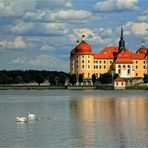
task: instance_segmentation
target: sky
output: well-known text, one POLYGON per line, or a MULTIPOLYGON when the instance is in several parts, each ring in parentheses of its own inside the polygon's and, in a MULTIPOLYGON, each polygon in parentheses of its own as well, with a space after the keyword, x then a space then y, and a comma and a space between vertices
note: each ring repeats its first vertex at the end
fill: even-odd
POLYGON ((118 46, 120 34, 120 28, 124 27, 124 34, 127 48, 134 52, 141 46, 141 41, 144 40, 147 47, 148 47, 148 0, 0 0, 0 70, 25 70, 32 69, 37 70, 62 71, 69 72, 70 51, 76 46, 76 40, 81 40, 81 36, 85 34, 87 43, 91 45, 93 52, 98 52, 107 46, 118 46))

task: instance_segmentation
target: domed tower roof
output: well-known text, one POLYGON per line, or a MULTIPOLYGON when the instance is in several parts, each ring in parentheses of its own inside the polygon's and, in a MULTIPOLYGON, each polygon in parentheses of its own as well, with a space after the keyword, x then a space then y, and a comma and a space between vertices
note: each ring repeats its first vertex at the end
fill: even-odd
POLYGON ((138 49, 136 53, 145 54, 145 55, 148 54, 148 48, 142 47, 138 49))
POLYGON ((76 53, 92 53, 92 49, 90 45, 84 41, 81 42, 81 43, 77 45, 75 49, 76 49, 76 53))

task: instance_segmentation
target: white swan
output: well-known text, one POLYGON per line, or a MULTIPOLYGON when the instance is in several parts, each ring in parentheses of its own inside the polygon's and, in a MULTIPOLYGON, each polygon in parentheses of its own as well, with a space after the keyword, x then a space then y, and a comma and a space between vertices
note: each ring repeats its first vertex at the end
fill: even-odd
POLYGON ((28 112, 27 114, 27 118, 30 120, 38 120, 35 114, 33 114, 28 112))
POLYGON ((16 121, 19 122, 27 122, 27 118, 25 117, 16 117, 16 121))

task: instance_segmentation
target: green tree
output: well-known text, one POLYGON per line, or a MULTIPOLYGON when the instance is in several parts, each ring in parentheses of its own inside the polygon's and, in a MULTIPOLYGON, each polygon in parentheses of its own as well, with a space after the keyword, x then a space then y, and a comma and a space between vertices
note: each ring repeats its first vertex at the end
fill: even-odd
POLYGON ((16 84, 18 84, 22 82, 22 77, 21 76, 17 76, 14 81, 15 81, 16 84))
POLYGON ((0 76, 0 83, 4 85, 7 84, 8 80, 8 76, 5 74, 4 74, 0 76))
POLYGON ((40 84, 44 82, 44 79, 42 75, 41 74, 37 74, 35 78, 35 80, 38 84, 40 87, 40 84))
POLYGON ((93 85, 94 85, 97 79, 96 80, 96 75, 94 74, 92 75, 92 79, 93 85))
POLYGON ((111 74, 109 73, 103 73, 105 74, 101 74, 99 78, 99 82, 102 84, 107 84, 112 83, 113 79, 111 74))
POLYGON ((69 80, 72 85, 74 85, 77 81, 77 75, 75 74, 71 74, 69 80))
POLYGON ((29 75, 25 75, 27 76, 24 76, 23 81, 28 84, 30 81, 31 83, 31 79, 29 75))
POLYGON ((115 73, 113 77, 113 79, 114 81, 117 77, 118 79, 119 74, 115 73))
POLYGON ((63 86, 64 85, 66 80, 66 76, 63 74, 61 74, 59 78, 59 84, 60 82, 63 86))
POLYGON ((144 78, 143 79, 144 83, 148 83, 148 74, 144 74, 144 78))
POLYGON ((49 80, 48 80, 51 86, 52 85, 56 85, 56 79, 55 75, 51 74, 49 77, 49 80))
POLYGON ((83 82, 83 74, 79 74, 78 80, 80 84, 83 82))

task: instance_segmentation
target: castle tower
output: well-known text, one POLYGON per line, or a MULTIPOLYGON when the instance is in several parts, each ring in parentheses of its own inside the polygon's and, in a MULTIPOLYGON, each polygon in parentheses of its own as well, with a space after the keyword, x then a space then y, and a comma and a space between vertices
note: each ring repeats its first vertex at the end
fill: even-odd
POLYGON ((121 34, 119 44, 118 52, 125 51, 125 44, 123 32, 123 26, 121 29, 121 34))

